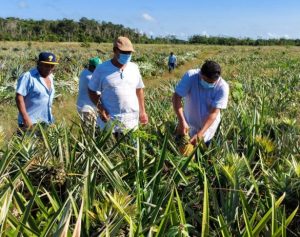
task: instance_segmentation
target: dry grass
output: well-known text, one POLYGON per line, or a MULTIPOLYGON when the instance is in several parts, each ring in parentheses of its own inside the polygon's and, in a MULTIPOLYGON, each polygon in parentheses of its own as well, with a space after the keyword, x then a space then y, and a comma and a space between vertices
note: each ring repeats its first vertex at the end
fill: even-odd
POLYGON ((55 118, 57 123, 64 121, 68 124, 74 123, 72 122, 78 123, 80 122, 79 117, 77 113, 77 109, 76 104, 77 97, 73 95, 59 95, 61 96, 57 97, 53 104, 53 114, 55 118))

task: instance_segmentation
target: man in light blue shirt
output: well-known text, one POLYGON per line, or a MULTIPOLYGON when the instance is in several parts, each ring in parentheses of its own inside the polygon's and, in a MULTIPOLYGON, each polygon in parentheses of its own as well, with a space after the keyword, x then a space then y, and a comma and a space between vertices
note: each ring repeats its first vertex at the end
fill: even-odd
POLYGON ((221 119, 220 111, 227 107, 229 91, 229 87, 225 80, 221 78, 221 68, 219 64, 213 61, 207 61, 202 65, 201 69, 193 69, 186 72, 176 87, 173 97, 173 107, 178 119, 177 133, 180 135, 185 135, 189 134, 191 138, 190 141, 194 146, 199 140, 204 140, 205 144, 209 144, 215 133, 220 123, 221 119), (185 98, 184 109, 182 103, 182 98, 185 98))
POLYGON ((21 76, 18 80, 16 91, 16 102, 19 112, 18 119, 19 127, 26 128, 30 128, 35 124, 41 122, 41 123, 50 124, 54 122, 54 121, 51 109, 54 96, 53 75, 52 73, 55 65, 58 64, 56 57, 53 53, 45 52, 41 52, 38 57, 37 67, 32 69, 21 76))
POLYGON ((168 59, 168 64, 169 72, 170 72, 175 69, 176 64, 177 60, 177 59, 173 52, 171 52, 168 59))
POLYGON ((79 81, 79 85, 77 101, 77 109, 83 123, 85 125, 89 127, 94 127, 96 123, 97 115, 97 110, 96 106, 91 100, 88 93, 88 85, 94 71, 98 65, 102 63, 101 59, 97 57, 94 57, 89 59, 89 63, 87 68, 83 69, 83 70, 80 75, 79 81))

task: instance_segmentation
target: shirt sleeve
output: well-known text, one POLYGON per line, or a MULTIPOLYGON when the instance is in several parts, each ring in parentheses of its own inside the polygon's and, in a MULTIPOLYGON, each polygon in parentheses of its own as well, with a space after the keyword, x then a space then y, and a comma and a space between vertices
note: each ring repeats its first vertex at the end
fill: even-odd
POLYGON ((93 91, 95 92, 100 91, 101 93, 100 82, 100 74, 99 70, 96 70, 99 68, 96 68, 92 75, 91 79, 88 84, 88 88, 93 91))
POLYGON ((29 93, 30 89, 30 77, 28 73, 25 74, 20 77, 19 78, 17 82, 16 93, 21 94, 19 95, 25 96, 29 93))
POLYGON ((226 84, 219 90, 218 90, 215 98, 212 103, 212 106, 215 108, 221 109, 225 109, 227 108, 229 93, 229 88, 228 84, 226 84))
POLYGON ((184 75, 177 85, 175 89, 176 94, 177 94, 181 97, 185 97, 190 91, 192 83, 191 77, 190 77, 188 72, 184 74, 184 75))
POLYGON ((138 81, 136 89, 140 89, 145 87, 143 82, 142 77, 138 68, 137 67, 138 81))

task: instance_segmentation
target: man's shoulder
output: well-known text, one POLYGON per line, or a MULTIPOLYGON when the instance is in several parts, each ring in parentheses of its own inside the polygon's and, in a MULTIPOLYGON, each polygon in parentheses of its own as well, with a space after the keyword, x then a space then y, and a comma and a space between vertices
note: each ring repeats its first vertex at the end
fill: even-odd
POLYGON ((220 85, 224 87, 229 87, 229 85, 221 76, 220 81, 220 85))
POLYGON ((80 72, 82 73, 86 73, 91 72, 86 68, 85 68, 80 72))
POLYGON ((128 64, 127 62, 126 69, 124 70, 129 71, 133 73, 134 71, 134 73, 138 73, 139 75, 139 68, 138 64, 137 64, 133 62, 129 62, 128 64))
POLYGON ((111 61, 111 59, 110 59, 108 60, 107 60, 102 63, 98 65, 97 64, 97 68, 102 68, 113 67, 113 65, 111 61))
POLYGON ((138 64, 134 62, 129 62, 127 66, 128 66, 132 68, 138 69, 138 64))
POLYGON ((191 69, 189 70, 184 74, 189 77, 193 77, 199 75, 200 69, 191 69))
POLYGON ((217 85, 217 88, 220 90, 224 90, 228 91, 229 89, 229 84, 221 77, 217 85))
POLYGON ((83 76, 87 76, 93 73, 86 68, 85 68, 81 71, 80 76, 82 77, 83 76))
POLYGON ((37 77, 39 74, 38 70, 35 68, 30 69, 29 71, 25 72, 22 74, 21 74, 19 79, 21 80, 33 78, 37 77))

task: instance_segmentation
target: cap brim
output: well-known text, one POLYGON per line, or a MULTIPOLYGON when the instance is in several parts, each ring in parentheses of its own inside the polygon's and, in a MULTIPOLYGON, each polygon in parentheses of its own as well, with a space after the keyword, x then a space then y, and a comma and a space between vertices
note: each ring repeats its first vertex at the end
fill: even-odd
POLYGON ((42 61, 38 61, 45 64, 48 64, 55 65, 60 64, 58 62, 54 62, 42 61))
POLYGON ((129 48, 122 48, 124 49, 117 47, 119 50, 127 52, 134 52, 136 51, 132 48, 128 49, 129 48))

